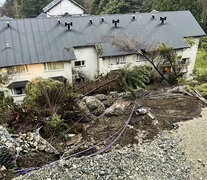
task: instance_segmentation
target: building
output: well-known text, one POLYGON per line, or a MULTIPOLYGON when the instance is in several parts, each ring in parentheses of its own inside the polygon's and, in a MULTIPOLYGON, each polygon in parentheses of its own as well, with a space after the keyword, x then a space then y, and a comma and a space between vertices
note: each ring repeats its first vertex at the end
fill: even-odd
POLYGON ((200 37, 206 34, 189 11, 175 11, 173 12, 141 13, 129 14, 105 15, 74 17, 17 19, 0 20, 0 67, 2 72, 7 72, 10 78, 8 86, 10 92, 16 100, 23 99, 25 92, 25 84, 29 81, 40 76, 44 78, 56 78, 65 77, 71 82, 73 77, 77 76, 82 72, 87 78, 92 79, 101 74, 124 67, 127 62, 133 65, 147 65, 148 63, 139 54, 121 49, 104 40, 111 35, 127 34, 139 41, 152 42, 165 42, 168 46, 172 46, 182 58, 183 61, 188 63, 187 67, 186 76, 192 74, 194 66, 200 37), (184 39, 191 36, 195 43, 192 47, 184 39), (162 17, 168 17, 163 23, 162 17))
POLYGON ((86 11, 86 9, 79 4, 73 0, 53 0, 52 2, 47 5, 47 6, 43 8, 43 12, 49 17, 54 17, 68 15, 74 16, 78 16, 83 15, 86 11))

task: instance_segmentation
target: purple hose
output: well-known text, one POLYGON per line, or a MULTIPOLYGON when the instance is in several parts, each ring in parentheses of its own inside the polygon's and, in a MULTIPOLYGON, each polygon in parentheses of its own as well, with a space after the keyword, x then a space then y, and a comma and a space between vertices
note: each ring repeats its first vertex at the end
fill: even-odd
POLYGON ((15 174, 22 175, 22 174, 26 174, 34 170, 38 170, 38 169, 50 166, 57 162, 61 160, 66 160, 77 155, 81 154, 90 150, 101 144, 102 144, 107 141, 113 138, 114 137, 120 132, 120 133, 116 139, 104 148, 88 156, 91 157, 101 153, 105 151, 115 144, 119 139, 124 132, 128 125, 130 121, 132 116, 135 109, 135 104, 130 115, 124 126, 114 134, 112 135, 106 139, 96 144, 89 148, 82 151, 78 152, 66 157, 61 159, 48 164, 44 165, 40 167, 32 167, 20 170, 15 171, 15 174))
POLYGON ((97 155, 105 151, 110 148, 117 142, 124 132, 128 125, 130 121, 132 116, 135 109, 135 104, 134 106, 130 115, 130 116, 127 121, 124 127, 121 132, 118 136, 117 138, 104 148, 88 156, 91 157, 97 155))

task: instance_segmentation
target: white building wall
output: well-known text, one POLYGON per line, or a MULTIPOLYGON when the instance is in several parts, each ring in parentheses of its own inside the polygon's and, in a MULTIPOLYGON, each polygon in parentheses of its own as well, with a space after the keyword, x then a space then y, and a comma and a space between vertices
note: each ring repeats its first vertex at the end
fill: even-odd
POLYGON ((93 79, 98 76, 99 67, 98 66, 98 60, 97 53, 95 47, 81 47, 79 48, 74 48, 74 52, 77 60, 76 60, 72 62, 72 66, 74 70, 74 71, 78 71, 83 73, 88 79, 93 79), (85 61, 85 65, 81 67, 75 67, 75 61, 85 61))
MULTIPOLYGON (((64 69, 56 70, 50 70, 48 71, 44 70, 44 64, 37 64, 27 65, 28 71, 28 72, 21 74, 17 74, 9 75, 9 83, 5 86, 8 86, 10 83, 15 82, 26 81, 30 81, 38 77, 47 78, 62 76, 63 76, 69 80, 69 82, 72 82, 72 70, 71 61, 66 61, 68 62, 64 62, 64 69)), ((23 100, 23 99, 25 95, 13 95, 14 100, 15 102, 23 100)), ((9 92, 11 96, 12 94, 12 93, 10 89, 9 92)), ((6 69, 2 70, 5 71, 6 69)))
POLYGON ((69 80, 69 82, 72 82, 72 71, 71 62, 64 62, 64 69, 54 70, 44 70, 44 64, 37 64, 27 65, 28 69, 28 72, 23 74, 18 74, 10 75, 9 78, 10 83, 20 81, 24 81, 26 80, 31 81, 33 79, 38 77, 47 78, 61 76, 63 76, 69 80))
POLYGON ((47 15, 50 16, 62 16, 66 13, 70 14, 71 15, 82 15, 84 13, 83 9, 82 9, 73 3, 69 0, 64 0, 62 1, 48 11, 47 10, 47 15))
POLYGON ((117 60, 116 58, 118 57, 109 57, 101 59, 100 58, 101 62, 100 65, 102 66, 100 67, 101 73, 106 74, 112 70, 117 70, 123 68, 127 65, 130 64, 130 66, 133 66, 138 65, 136 66, 143 65, 149 65, 149 63, 147 61, 140 57, 140 59, 138 59, 136 54, 134 55, 126 55, 125 58, 125 63, 121 64, 117 64, 117 60))
POLYGON ((198 49, 199 43, 200 38, 193 38, 193 39, 195 43, 192 47, 180 50, 177 50, 177 52, 178 56, 182 56, 182 58, 190 58, 190 62, 188 66, 187 65, 187 70, 186 77, 188 77, 192 75, 193 73, 194 67, 196 60, 197 53, 198 49))

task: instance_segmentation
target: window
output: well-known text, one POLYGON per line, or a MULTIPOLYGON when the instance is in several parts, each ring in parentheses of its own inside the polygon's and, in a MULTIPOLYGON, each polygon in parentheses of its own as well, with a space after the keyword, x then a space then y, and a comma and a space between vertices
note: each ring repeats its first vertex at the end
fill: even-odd
POLYGON ((185 65, 190 63, 190 58, 183 58, 181 61, 182 64, 186 64, 185 65))
POLYGON ((137 58, 137 62, 141 61, 141 57, 138 53, 137 58))
POLYGON ((126 62, 125 61, 125 57, 123 56, 120 56, 116 57, 116 64, 125 64, 126 62))
POLYGON ((170 73, 171 71, 171 66, 164 66, 163 69, 163 73, 170 73))
POLYGON ((12 94, 15 95, 21 95, 25 94, 25 87, 20 87, 16 88, 13 88, 12 90, 12 94))
POLYGON ((51 70, 55 70, 64 69, 64 65, 63 62, 51 62, 49 63, 44 63, 44 69, 47 71, 51 70))
POLYGON ((8 70, 8 74, 20 74, 28 72, 28 69, 26 65, 20 65, 22 66, 17 66, 9 67, 8 70))
POLYGON ((85 61, 83 60, 81 61, 75 61, 74 63, 75 67, 78 67, 85 66, 85 61))

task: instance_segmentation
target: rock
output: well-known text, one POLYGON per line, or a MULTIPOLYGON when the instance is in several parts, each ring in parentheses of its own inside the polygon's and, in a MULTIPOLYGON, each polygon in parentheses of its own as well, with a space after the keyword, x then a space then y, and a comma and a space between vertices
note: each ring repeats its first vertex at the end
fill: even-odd
POLYGON ((7 170, 6 169, 5 166, 0 166, 0 172, 3 171, 7 170))
POLYGON ((101 100, 101 102, 108 99, 107 95, 102 94, 98 94, 93 97, 97 98, 100 102, 101 100))
POLYGON ((38 148, 39 151, 44 151, 46 149, 46 145, 39 145, 38 148))
POLYGON ((121 100, 117 100, 112 106, 107 109, 106 108, 105 115, 109 117, 112 116, 117 116, 122 115, 125 109, 126 105, 126 104, 125 102, 121 100))
POLYGON ((17 137, 16 142, 21 143, 23 143, 23 140, 21 138, 18 138, 17 137))
POLYGON ((102 177, 103 175, 104 177, 105 173, 104 171, 100 171, 99 173, 102 177))
POLYGON ((144 115, 148 113, 146 109, 142 108, 138 109, 137 108, 136 115, 144 115))
POLYGON ((101 115, 103 112, 104 114, 105 109, 104 105, 96 98, 92 96, 86 96, 88 97, 84 97, 84 100, 90 112, 96 116, 101 115))
POLYGON ((34 139, 37 140, 37 139, 40 140, 36 142, 38 142, 38 147, 35 149, 38 149, 42 151, 43 151, 43 149, 47 152, 53 154, 59 154, 59 152, 48 142, 40 136, 39 132, 40 128, 38 129, 37 129, 34 135, 34 139))

